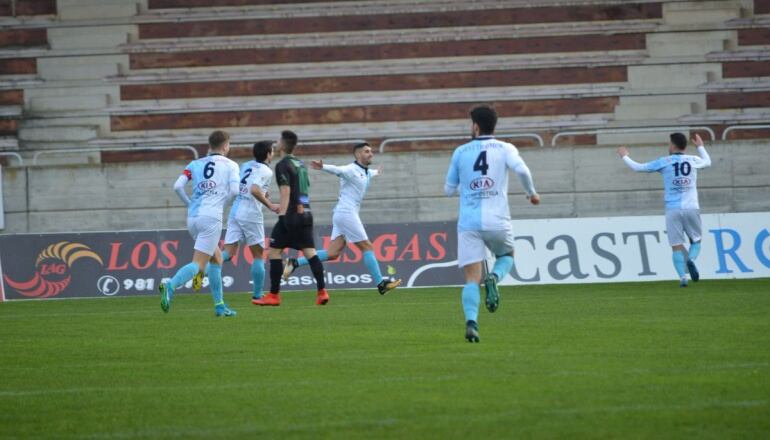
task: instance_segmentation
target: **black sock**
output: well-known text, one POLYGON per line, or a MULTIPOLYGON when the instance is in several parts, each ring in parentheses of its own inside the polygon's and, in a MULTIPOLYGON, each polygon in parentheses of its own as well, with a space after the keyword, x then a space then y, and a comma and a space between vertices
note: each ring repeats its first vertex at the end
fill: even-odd
POLYGON ((281 259, 270 259, 270 293, 279 293, 280 289, 280 284, 281 278, 283 274, 283 265, 281 259))
POLYGON ((308 262, 316 282, 318 290, 325 289, 324 271, 322 263, 318 255, 316 255, 309 259, 308 258, 308 262))

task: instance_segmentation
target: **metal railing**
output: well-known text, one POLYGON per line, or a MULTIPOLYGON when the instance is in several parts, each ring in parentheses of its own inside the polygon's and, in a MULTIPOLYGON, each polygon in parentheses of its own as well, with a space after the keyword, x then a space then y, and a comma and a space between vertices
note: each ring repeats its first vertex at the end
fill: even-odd
MULTIPOLYGON (((379 147, 379 152, 384 153, 386 145, 398 142, 430 141, 451 140, 470 140, 470 137, 466 135, 456 135, 454 136, 434 136, 416 137, 394 138, 387 139, 382 142, 379 147)), ((540 147, 544 147, 544 141, 542 137, 535 133, 518 133, 514 134, 494 134, 495 138, 502 139, 525 138, 534 139, 538 142, 540 147)))
POLYGON ((716 140, 716 136, 714 132, 710 127, 702 126, 660 126, 658 127, 621 128, 612 128, 588 130, 581 130, 558 132, 552 139, 551 146, 556 146, 557 139, 565 136, 591 134, 612 134, 635 133, 673 131, 688 131, 699 130, 708 132, 711 138, 710 140, 716 140))
POLYGON ((156 151, 182 149, 190 151, 195 159, 199 158, 197 150, 191 146, 188 145, 184 146, 153 146, 131 147, 115 147, 93 148, 58 149, 38 151, 33 156, 33 165, 37 165, 38 159, 40 156, 48 154, 55 154, 88 153, 92 153, 108 151, 131 151, 152 150, 156 151))
POLYGON ((0 156, 9 156, 13 157, 19 162, 19 166, 24 166, 24 161, 21 155, 17 153, 13 152, 0 152, 0 156))
POLYGON ((729 132, 734 131, 742 130, 759 129, 770 129, 770 124, 756 124, 754 125, 740 125, 730 126, 726 128, 723 132, 722 137, 722 141, 727 140, 727 136, 729 132))

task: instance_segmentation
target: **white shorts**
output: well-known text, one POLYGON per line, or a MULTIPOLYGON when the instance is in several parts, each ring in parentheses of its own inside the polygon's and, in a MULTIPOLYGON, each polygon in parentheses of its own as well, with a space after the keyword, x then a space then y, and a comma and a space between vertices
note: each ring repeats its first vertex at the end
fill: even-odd
POLYGON ((195 241, 194 249, 207 254, 213 256, 218 247, 222 229, 222 220, 213 217, 201 216, 195 217, 188 217, 187 224, 189 233, 195 241))
POLYGON ((342 235, 348 242, 355 243, 368 240, 368 237, 358 214, 350 212, 337 212, 335 211, 332 219, 333 227, 332 229, 331 240, 333 240, 342 235))
POLYGON ((512 228, 507 230, 491 231, 462 231, 458 233, 458 264, 461 268, 471 264, 481 262, 486 259, 486 249, 488 249, 496 256, 500 256, 513 253, 514 249, 514 238, 512 228))
POLYGON ((240 242, 245 242, 248 246, 259 245, 264 247, 265 238, 264 227, 264 223, 260 221, 255 221, 241 220, 235 218, 228 220, 224 244, 232 244, 240 242))
POLYGON ((701 240, 701 220, 698 209, 675 209, 666 211, 666 226, 669 245, 672 246, 681 245, 686 243, 685 238, 689 238, 690 242, 696 242, 701 240))

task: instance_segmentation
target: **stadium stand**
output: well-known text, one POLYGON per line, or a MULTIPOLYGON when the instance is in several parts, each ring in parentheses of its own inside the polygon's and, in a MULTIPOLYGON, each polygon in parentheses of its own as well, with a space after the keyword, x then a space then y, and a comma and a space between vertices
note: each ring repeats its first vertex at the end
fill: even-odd
MULTIPOLYGON (((64 224, 69 228, 177 227, 181 210, 168 186, 192 147, 204 154, 206 137, 213 128, 231 131, 237 145, 274 137, 280 129, 291 127, 307 142, 306 154, 331 155, 346 153, 350 139, 366 139, 376 146, 393 138, 381 159, 400 180, 372 193, 372 198, 409 195, 394 214, 409 219, 438 219, 437 208, 451 202, 431 199, 434 192, 409 194, 408 162, 419 158, 425 179, 441 180, 446 154, 458 140, 409 140, 467 135, 467 110, 477 102, 493 102, 501 114, 499 133, 535 135, 557 149, 527 150, 543 166, 538 157, 561 157, 565 164, 544 176, 564 175, 565 183, 543 183, 555 201, 536 215, 557 216, 600 214, 587 198, 599 197, 567 168, 621 143, 658 145, 673 126, 721 140, 770 139, 770 0, 675 1, 645 0, 605 0, 481 1, 429 0, 417 3, 398 0, 348 1, 210 0, 17 0, 0 2, 0 150, 17 151, 32 168, 14 177, 50 183, 60 166, 83 165, 81 179, 104 182, 109 196, 85 197, 80 219, 67 211, 67 203, 29 197, 27 186, 3 173, 7 216, 16 216, 21 226, 7 221, 7 230, 38 231, 64 224), (130 206, 112 206, 98 201, 117 196, 124 188, 109 188, 114 170, 134 170, 143 189, 149 178, 161 187, 139 214, 129 213, 130 206), (156 223, 138 219, 155 214, 156 223), (123 209, 126 215, 112 216, 113 209, 123 209)), ((757 208, 741 205, 724 195, 719 203, 734 210, 757 208)), ((540 145, 532 136, 514 139, 518 146, 540 145)), ((630 206, 631 212, 645 213, 646 206, 630 206)), ((236 149, 234 157, 246 157, 248 149, 236 149)), ((334 201, 332 196, 318 200, 326 207, 334 201)), ((16 166, 11 158, 0 158, 0 163, 16 166)), ((607 212, 624 207, 621 199, 607 212)))

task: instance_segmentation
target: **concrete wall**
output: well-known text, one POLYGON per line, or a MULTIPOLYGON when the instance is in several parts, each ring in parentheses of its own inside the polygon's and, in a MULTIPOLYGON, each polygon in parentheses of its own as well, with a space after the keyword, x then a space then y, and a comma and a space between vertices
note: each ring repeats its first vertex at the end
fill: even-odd
MULTIPOLYGON (((172 189, 173 182, 185 166, 184 162, 139 163, 80 165, 49 167, 6 168, 2 172, 6 227, 4 233, 184 228, 185 211, 172 189)), ((546 218, 660 214, 662 210, 662 184, 659 175, 636 174, 624 166, 613 148, 603 147, 572 148, 534 148, 522 150, 522 154, 532 171, 543 202, 538 208, 528 204, 515 177, 511 176, 510 199, 512 215, 516 218, 546 218)), ((384 175, 374 179, 362 209, 364 223, 382 223, 449 220, 456 219, 457 199, 443 196, 443 182, 450 155, 449 151, 433 153, 387 153, 376 156, 375 161, 384 168, 384 175)), ((767 146, 764 142, 719 143, 708 147, 714 166, 698 174, 702 212, 745 212, 770 210, 770 160, 766 156, 767 146)), ((311 171, 311 197, 317 223, 328 224, 338 191, 337 178, 325 173, 311 171)), ((632 157, 638 161, 646 161, 667 153, 664 147, 638 147, 631 150, 632 157)), ((330 156, 323 159, 328 163, 343 164, 351 160, 348 156, 330 156)), ((273 198, 277 197, 277 189, 273 189, 273 198)), ((274 219, 270 213, 268 223, 274 219)))

